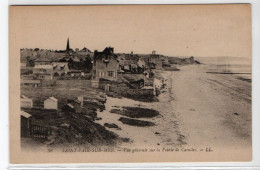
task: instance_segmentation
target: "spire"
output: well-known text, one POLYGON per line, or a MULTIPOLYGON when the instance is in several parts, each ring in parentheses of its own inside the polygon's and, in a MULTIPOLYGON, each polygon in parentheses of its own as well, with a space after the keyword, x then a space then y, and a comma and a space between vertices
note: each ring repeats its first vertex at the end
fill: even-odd
POLYGON ((69 39, 68 37, 67 42, 67 44, 66 51, 69 51, 70 50, 69 39))

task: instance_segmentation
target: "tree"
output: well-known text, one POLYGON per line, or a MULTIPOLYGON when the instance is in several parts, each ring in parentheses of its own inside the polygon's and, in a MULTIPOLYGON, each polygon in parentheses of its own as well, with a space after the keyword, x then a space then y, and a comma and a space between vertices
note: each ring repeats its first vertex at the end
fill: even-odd
POLYGON ((86 57, 84 63, 85 71, 90 72, 91 71, 93 66, 92 61, 89 55, 87 56, 86 57))
POLYGON ((26 58, 27 65, 30 67, 34 67, 35 65, 34 60, 30 58, 32 57, 28 56, 26 58))

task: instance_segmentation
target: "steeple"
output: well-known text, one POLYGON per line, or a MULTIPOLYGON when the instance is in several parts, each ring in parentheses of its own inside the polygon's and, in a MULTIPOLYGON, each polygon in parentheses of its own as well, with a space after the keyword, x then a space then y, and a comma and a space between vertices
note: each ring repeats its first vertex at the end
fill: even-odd
POLYGON ((70 50, 69 39, 68 37, 67 42, 67 44, 66 51, 69 51, 70 50))

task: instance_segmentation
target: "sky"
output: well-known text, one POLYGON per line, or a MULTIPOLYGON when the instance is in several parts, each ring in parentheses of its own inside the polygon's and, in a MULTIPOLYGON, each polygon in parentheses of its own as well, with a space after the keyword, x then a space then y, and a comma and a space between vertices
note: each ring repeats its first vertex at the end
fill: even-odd
POLYGON ((122 6, 117 5, 113 6, 31 6, 11 7, 10 12, 10 26, 12 30, 9 35, 14 34, 17 48, 36 48, 65 50, 68 36, 70 40, 70 47, 74 49, 86 47, 93 51, 96 50, 102 50, 108 46, 114 47, 115 52, 119 52, 129 53, 132 51, 135 53, 150 54, 154 49, 157 53, 172 56, 201 56, 199 57, 222 56, 251 57, 251 11, 249 5, 145 5, 138 5, 122 6))

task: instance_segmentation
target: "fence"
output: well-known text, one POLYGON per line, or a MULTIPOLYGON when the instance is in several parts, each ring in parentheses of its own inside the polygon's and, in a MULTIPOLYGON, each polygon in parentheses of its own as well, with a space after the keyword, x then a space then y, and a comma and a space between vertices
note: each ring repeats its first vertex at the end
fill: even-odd
POLYGON ((30 136, 33 138, 42 138, 46 139, 50 134, 51 136, 52 131, 50 127, 43 126, 39 125, 31 125, 30 132, 30 136))

